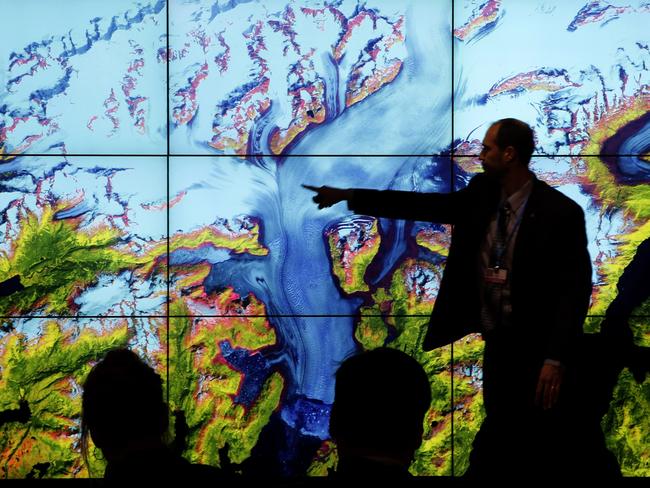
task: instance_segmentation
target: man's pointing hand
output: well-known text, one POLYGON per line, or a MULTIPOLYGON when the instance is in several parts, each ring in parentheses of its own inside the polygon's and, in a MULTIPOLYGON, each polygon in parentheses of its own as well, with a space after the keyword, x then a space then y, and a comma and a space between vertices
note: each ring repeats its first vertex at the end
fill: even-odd
POLYGON ((312 200, 317 204, 319 209, 331 206, 341 201, 348 200, 352 197, 353 190, 336 188, 325 186, 317 187, 303 184, 302 186, 307 189, 316 193, 312 200))

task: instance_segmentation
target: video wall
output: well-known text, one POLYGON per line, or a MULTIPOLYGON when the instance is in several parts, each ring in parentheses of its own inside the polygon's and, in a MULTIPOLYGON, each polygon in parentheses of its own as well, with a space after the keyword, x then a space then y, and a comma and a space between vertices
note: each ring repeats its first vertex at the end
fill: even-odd
MULTIPOLYGON (((335 370, 349 354, 387 344, 415 356, 430 376, 433 395, 422 444, 411 467, 412 474, 458 476, 466 470, 471 443, 483 419, 480 336, 469 336, 453 345, 424 353, 420 347, 444 268, 451 229, 435 223, 395 221, 352 214, 344 203, 319 211, 301 184, 445 192, 461 189, 480 168, 481 139, 490 123, 505 116, 522 119, 535 128, 537 147, 531 166, 539 177, 579 202, 586 214, 595 285, 586 332, 595 332, 616 291, 616 281, 650 232, 650 55, 647 32, 650 2, 638 0, 168 0, 20 0, 3 7, 7 20, 0 60, 0 282, 18 275, 24 288, 0 299, 0 478, 88 477, 79 449, 81 390, 87 371, 110 349, 126 345, 141 354, 164 378, 170 410, 184 418, 189 432, 184 454, 190 461, 216 465, 225 448, 231 463, 260 473, 325 475, 336 463, 336 448, 328 434, 335 370)), ((624 369, 602 426, 625 476, 650 476, 650 379, 638 385, 624 369)), ((633 326, 637 346, 650 346, 650 302, 636 310, 633 326)), ((103 462, 97 450, 91 448, 90 475, 100 476, 103 462)))

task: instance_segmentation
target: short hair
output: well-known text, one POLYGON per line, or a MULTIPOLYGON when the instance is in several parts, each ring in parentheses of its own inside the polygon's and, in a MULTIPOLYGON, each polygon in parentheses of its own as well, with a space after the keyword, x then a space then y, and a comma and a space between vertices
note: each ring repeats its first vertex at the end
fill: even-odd
POLYGON ((382 347, 353 356, 345 360, 336 373, 335 396, 330 424, 331 435, 336 442, 345 441, 347 445, 359 448, 370 448, 388 453, 418 448, 421 439, 424 417, 431 404, 431 387, 427 376, 422 366, 414 359, 405 353, 395 349, 382 347))
MULTIPOLYGON (((87 441, 88 433, 96 441, 95 436, 99 433, 103 442, 113 445, 125 445, 132 439, 147 437, 155 437, 163 440, 167 432, 169 421, 166 404, 163 399, 162 379, 159 374, 136 354, 128 349, 116 349, 107 353, 105 357, 92 368, 83 386, 81 424, 81 444, 83 457, 87 460, 87 441)), ((98 445, 100 449, 104 446, 98 445)))
POLYGON ((497 121, 492 125, 497 125, 497 130, 495 140, 498 147, 502 150, 511 145, 514 148, 520 161, 526 165, 530 162, 535 146, 534 135, 532 128, 524 122, 513 118, 505 118, 497 121))

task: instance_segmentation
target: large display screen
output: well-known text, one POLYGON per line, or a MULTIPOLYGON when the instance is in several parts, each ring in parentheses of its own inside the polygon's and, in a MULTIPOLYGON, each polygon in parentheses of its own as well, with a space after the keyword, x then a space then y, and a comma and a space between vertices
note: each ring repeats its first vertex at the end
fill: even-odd
MULTIPOLYGON (((336 447, 327 432, 336 368, 349 354, 387 344, 415 356, 432 379, 433 402, 425 420, 424 440, 411 467, 412 474, 459 476, 466 470, 472 441, 482 421, 481 336, 469 336, 451 346, 424 353, 421 344, 444 268, 451 229, 441 224, 380 219, 351 213, 344 203, 319 211, 301 184, 445 192, 461 189, 480 168, 481 139, 491 122, 504 117, 518 117, 535 128, 537 146, 531 167, 539 177, 574 199, 585 210, 595 283, 586 332, 595 332, 616 291, 616 283, 641 242, 650 237, 650 54, 647 38, 650 5, 647 1, 527 0, 82 0, 21 0, 4 7, 6 23, 0 55, 0 282, 18 275, 24 288, 0 299, 0 478, 89 476, 79 452, 81 385, 91 366, 113 347, 128 346, 143 356, 164 378, 169 409, 188 424, 184 455, 193 462, 218 465, 226 447, 231 464, 271 475, 324 474, 336 464, 336 447)), ((607 442, 626 476, 650 476, 650 422, 649 379, 638 385, 624 369, 602 423, 607 442)), ((633 324, 637 346, 650 346, 650 304, 638 308, 633 324)), ((102 457, 91 448, 90 475, 101 475, 102 457)))

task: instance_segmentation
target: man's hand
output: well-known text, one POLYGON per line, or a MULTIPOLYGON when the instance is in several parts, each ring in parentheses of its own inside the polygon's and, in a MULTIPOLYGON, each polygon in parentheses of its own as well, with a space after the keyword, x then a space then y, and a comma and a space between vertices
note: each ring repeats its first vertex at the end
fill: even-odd
POLYGON ((560 365, 545 363, 541 370, 536 390, 536 395, 535 404, 542 407, 545 411, 554 407, 559 397, 559 394, 563 379, 564 373, 564 367, 560 365))
POLYGON ((316 192, 316 194, 313 198, 313 201, 318 204, 318 208, 321 209, 331 206, 341 201, 350 199, 352 195, 352 190, 335 188, 326 186, 317 187, 303 184, 302 186, 307 189, 316 192))

